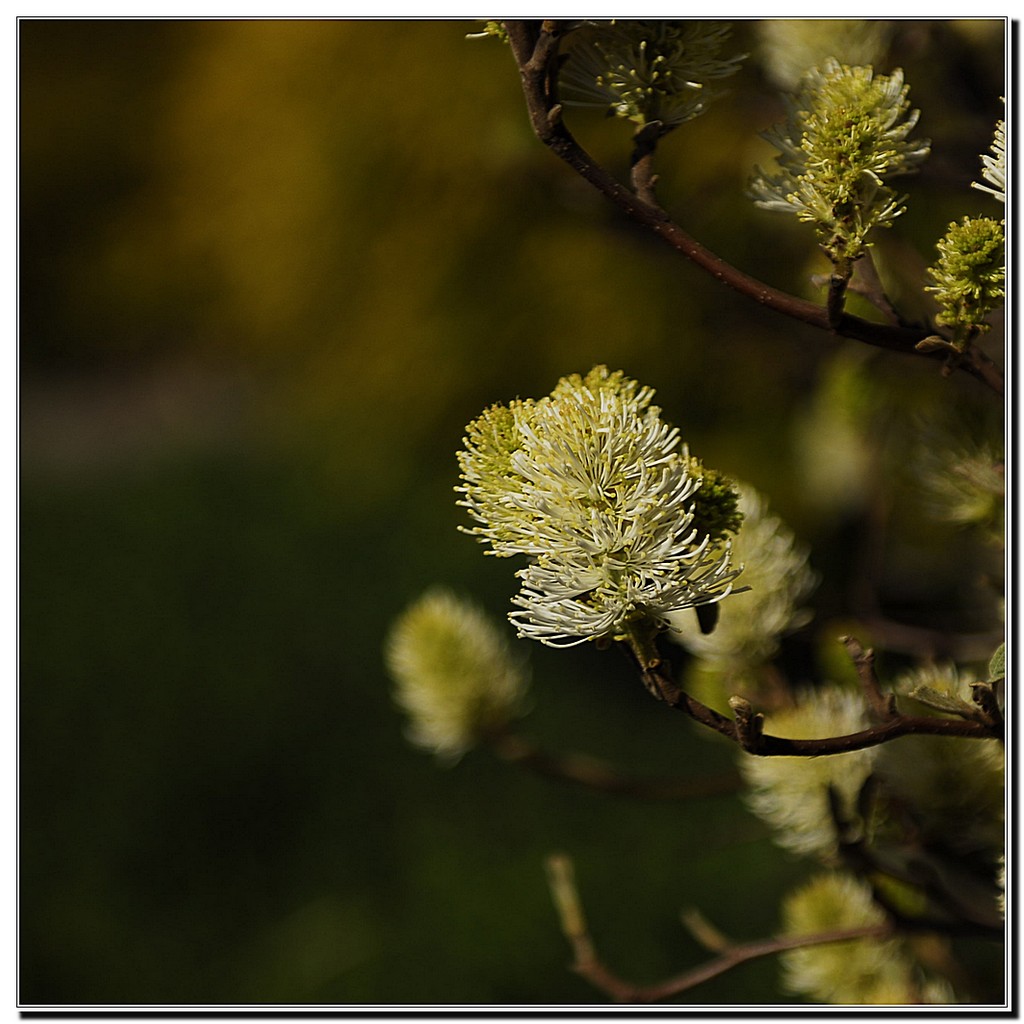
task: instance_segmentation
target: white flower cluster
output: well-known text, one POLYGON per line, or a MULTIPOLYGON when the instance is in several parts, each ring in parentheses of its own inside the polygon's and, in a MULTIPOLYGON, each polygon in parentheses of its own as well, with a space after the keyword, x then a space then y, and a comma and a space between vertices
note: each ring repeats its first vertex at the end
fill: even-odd
POLYGON ((460 462, 462 503, 479 525, 467 529, 499 556, 527 555, 530 563, 517 574, 523 582, 511 616, 521 635, 559 648, 601 638, 623 639, 637 622, 662 624, 669 612, 718 601, 729 593, 739 570, 731 565, 729 544, 694 519, 703 474, 679 439, 679 432, 662 421, 651 389, 600 365, 585 376, 564 377, 548 398, 492 407, 468 426, 460 462))
POLYGON ((981 154, 982 168, 982 176, 990 185, 986 185, 976 182, 972 182, 972 187, 992 194, 996 199, 1005 204, 1006 198, 1006 140, 1005 121, 1001 120, 997 123, 991 148, 993 155, 981 154))
POLYGON ((807 551, 798 545, 792 532, 781 519, 771 514, 763 497, 749 485, 739 484, 739 509, 744 519, 733 541, 733 557, 743 564, 743 589, 722 605, 716 627, 710 634, 703 633, 691 612, 669 614, 670 636, 697 657, 718 667, 729 668, 762 663, 777 653, 780 637, 808 621, 810 613, 800 605, 817 583, 816 577, 807 564, 807 551))
MULTIPOLYGON (((954 996, 947 983, 925 977, 906 943, 900 939, 865 937, 803 947, 784 952, 780 957, 786 988, 812 1001, 834 1004, 871 1005, 953 1002, 954 996)), ((873 900, 870 888, 862 881, 848 874, 837 872, 818 876, 788 896, 783 905, 784 935, 796 937, 883 924, 886 917, 873 900)))
MULTIPOLYGON (((756 815, 773 827, 778 845, 797 853, 830 857, 836 849, 836 831, 829 794, 831 790, 843 813, 853 816, 859 791, 871 773, 877 748, 866 749, 817 758, 775 756, 769 757, 743 756, 739 766, 749 788, 747 803, 756 815)), ((859 694, 834 687, 803 695, 794 707, 767 715, 766 731, 791 738, 811 738, 852 733, 867 727, 863 701, 859 694)))
POLYGON ((506 639, 493 621, 476 607, 446 590, 436 589, 424 594, 397 619, 387 639, 385 654, 387 667, 396 683, 395 701, 411 716, 410 738, 414 743, 447 758, 458 757, 484 736, 499 729, 521 712, 528 679, 524 665, 512 656, 506 639))

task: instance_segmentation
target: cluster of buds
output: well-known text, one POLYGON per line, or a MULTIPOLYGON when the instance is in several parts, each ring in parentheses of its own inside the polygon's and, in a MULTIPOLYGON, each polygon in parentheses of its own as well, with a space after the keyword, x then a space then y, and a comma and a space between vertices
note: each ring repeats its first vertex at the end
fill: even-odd
MULTIPOLYGON (((937 244, 939 259, 928 271, 934 282, 927 290, 933 292, 941 308, 935 321, 951 329, 951 346, 960 352, 978 335, 989 330, 988 316, 1005 301, 1005 224, 990 217, 964 217, 960 223, 952 222, 945 235, 937 244)), ((998 121, 990 154, 982 154, 982 177, 990 184, 972 183, 973 187, 989 193, 1004 204, 1006 199, 1005 122, 998 121)))

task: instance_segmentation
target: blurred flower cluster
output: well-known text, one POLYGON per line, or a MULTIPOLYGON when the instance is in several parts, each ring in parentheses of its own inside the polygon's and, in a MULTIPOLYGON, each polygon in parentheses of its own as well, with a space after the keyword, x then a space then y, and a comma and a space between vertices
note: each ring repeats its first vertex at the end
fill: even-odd
MULTIPOLYGON (((864 937, 788 950, 780 956, 786 988, 813 1001, 834 1004, 874 1005, 941 1004, 953 1001, 953 992, 943 980, 925 973, 906 939, 887 937, 864 937)), ((834 872, 817 876, 787 897, 783 905, 783 934, 793 937, 884 925, 886 917, 873 898, 870 886, 845 872, 834 872)))
POLYGON ((409 737, 416 744, 447 758, 458 757, 488 735, 499 730, 524 710, 524 699, 529 679, 523 661, 513 656, 501 629, 477 606, 442 588, 425 593, 401 614, 391 628, 384 651, 387 667, 396 684, 396 701, 411 719, 409 737))
POLYGON ((974 438, 959 431, 929 429, 924 431, 912 464, 923 508, 932 519, 963 527, 979 528, 985 538, 996 544, 1001 544, 1004 536, 1006 488, 1004 458, 990 442, 974 438))
MULTIPOLYGON (((855 815, 861 791, 872 771, 876 749, 866 749, 814 759, 791 757, 742 757, 740 767, 747 785, 747 801, 750 808, 773 828, 775 841, 784 848, 803 855, 815 855, 832 862, 837 851, 837 814, 847 818, 855 815)), ((854 733, 869 726, 861 695, 835 687, 799 695, 790 708, 768 714, 766 727, 771 733, 792 738, 807 738, 854 733)))
POLYGON ((723 22, 618 20, 608 23, 590 23, 571 33, 568 62, 558 79, 567 102, 605 107, 611 115, 634 122, 641 127, 658 122, 663 133, 702 114, 716 94, 711 82, 736 74, 746 55, 721 56, 731 34, 731 26, 723 22))
POLYGON ((808 70, 819 66, 830 57, 843 64, 854 66, 878 65, 883 58, 894 32, 894 22, 884 20, 827 18, 823 19, 773 19, 758 21, 756 27, 762 64, 777 86, 788 92, 795 90, 808 70))
POLYGON ((816 577, 808 565, 808 554, 782 520, 770 512, 766 499, 748 484, 737 484, 742 522, 732 542, 733 559, 743 566, 743 588, 720 605, 718 621, 713 631, 705 633, 690 612, 674 612, 669 615, 670 636, 703 662, 706 667, 731 672, 768 661, 777 653, 781 637, 809 621, 810 612, 801 605, 816 585, 816 577))

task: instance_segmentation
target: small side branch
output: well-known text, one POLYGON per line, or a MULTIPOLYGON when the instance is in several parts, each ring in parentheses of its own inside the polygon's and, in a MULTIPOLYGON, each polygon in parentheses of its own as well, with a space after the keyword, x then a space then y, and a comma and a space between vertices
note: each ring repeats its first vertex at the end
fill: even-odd
POLYGON ((883 722, 899 718, 894 695, 883 693, 874 668, 874 652, 863 648, 857 639, 851 636, 844 636, 839 639, 845 646, 858 674, 868 704, 876 720, 883 722))
POLYGON ((749 701, 740 697, 732 697, 728 702, 734 713, 736 736, 737 741, 742 748, 749 753, 757 755, 761 752, 763 736, 763 716, 755 713, 753 708, 749 701))
POLYGON ((788 756, 811 757, 849 752, 883 744, 907 735, 937 735, 976 739, 1003 739, 1004 727, 1002 719, 986 721, 950 717, 905 715, 898 710, 893 697, 883 693, 874 674, 873 655, 848 636, 844 641, 857 667, 868 705, 877 723, 869 728, 840 736, 805 739, 786 738, 764 733, 752 707, 744 699, 730 701, 735 717, 731 719, 700 702, 677 685, 666 662, 658 657, 640 665, 641 678, 649 691, 673 709, 682 710, 699 723, 721 734, 752 754, 759 756, 788 756))
POLYGON ((549 778, 570 783, 601 793, 638 799, 667 801, 697 799, 732 794, 740 788, 740 777, 734 773, 692 778, 640 778, 623 775, 603 761, 578 754, 553 754, 543 750, 526 738, 508 733, 493 737, 490 744, 497 756, 549 778))
POLYGON ((619 1004, 649 1004, 675 996, 749 961, 793 949, 865 938, 884 939, 893 934, 889 923, 845 929, 838 929, 800 936, 784 936, 740 944, 730 944, 716 932, 716 957, 708 962, 661 982, 650 985, 639 985, 625 980, 609 969, 601 959, 589 931, 575 881, 572 860, 564 855, 554 855, 547 860, 548 880, 562 930, 572 950, 573 958, 572 970, 619 1004))

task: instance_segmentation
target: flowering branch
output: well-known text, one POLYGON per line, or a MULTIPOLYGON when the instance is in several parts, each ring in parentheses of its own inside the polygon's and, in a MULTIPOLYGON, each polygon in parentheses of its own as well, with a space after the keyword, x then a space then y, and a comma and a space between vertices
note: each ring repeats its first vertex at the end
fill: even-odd
POLYGON ((677 995, 718 976, 745 962, 795 949, 865 938, 884 939, 892 935, 892 927, 888 922, 795 936, 781 936, 740 944, 714 941, 719 955, 704 964, 661 982, 644 986, 624 980, 609 969, 600 958, 588 929, 574 878, 572 861, 562 854, 549 857, 547 864, 549 883, 562 929, 572 949, 574 960, 571 969, 618 1003, 652 1003, 677 995))
POLYGON ((650 800, 684 800, 730 794, 739 790, 740 778, 733 773, 690 779, 655 778, 645 779, 622 775, 603 762, 594 758, 577 754, 551 754, 524 737, 509 733, 495 735, 491 740, 491 746, 497 755, 510 762, 520 765, 546 777, 568 782, 611 795, 650 800))
MULTIPOLYGON (((640 186, 635 193, 618 182, 581 147, 563 121, 562 107, 557 98, 558 43, 566 28, 557 21, 509 21, 504 23, 520 75, 531 126, 540 141, 631 218, 655 232, 659 237, 715 278, 749 298, 784 315, 830 333, 900 353, 948 361, 949 353, 940 349, 918 348, 918 343, 931 336, 929 329, 871 322, 842 311, 841 306, 842 293, 837 286, 831 302, 824 307, 799 298, 757 280, 711 252, 679 226, 654 199, 648 152, 634 162, 634 182, 640 186)), ((959 356, 956 365, 999 394, 1003 392, 1003 375, 997 366, 973 345, 959 356)))
MULTIPOLYGON (((845 292, 857 294, 864 298, 883 314, 890 324, 902 326, 908 328, 912 326, 895 308, 885 292, 881 282, 870 250, 854 264, 853 272, 845 287, 845 292)), ((833 288, 833 275, 811 275, 811 283, 818 287, 833 288)))
POLYGON ((846 638, 845 643, 853 656, 872 710, 881 711, 880 720, 870 728, 840 736, 809 739, 784 738, 762 732, 762 716, 756 715, 747 701, 737 698, 730 701, 735 717, 731 719, 712 709, 681 689, 674 680, 668 664, 655 653, 630 648, 647 689, 671 708, 684 711, 696 721, 730 739, 749 753, 759 756, 788 756, 811 757, 849 752, 879 745, 907 735, 937 735, 979 739, 1003 739, 1004 726, 1001 718, 989 715, 984 720, 906 715, 897 710, 894 696, 882 694, 871 669, 871 658, 853 638, 846 638))

